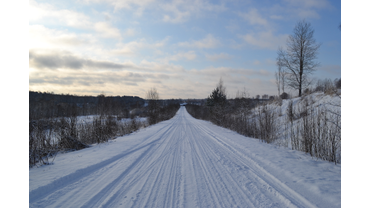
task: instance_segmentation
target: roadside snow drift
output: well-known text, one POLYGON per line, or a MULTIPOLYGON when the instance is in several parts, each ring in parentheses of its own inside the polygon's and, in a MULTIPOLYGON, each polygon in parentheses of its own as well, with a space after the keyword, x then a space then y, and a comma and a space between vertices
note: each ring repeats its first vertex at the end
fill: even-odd
POLYGON ((127 136, 121 137, 107 143, 82 150, 58 155, 52 165, 29 169, 29 207, 192 207, 341 207, 341 166, 323 161, 317 161, 301 152, 289 150, 285 148, 281 149, 273 145, 262 143, 255 139, 245 137, 223 128, 218 127, 208 122, 194 119, 187 112, 182 106, 173 119, 163 122, 127 136))

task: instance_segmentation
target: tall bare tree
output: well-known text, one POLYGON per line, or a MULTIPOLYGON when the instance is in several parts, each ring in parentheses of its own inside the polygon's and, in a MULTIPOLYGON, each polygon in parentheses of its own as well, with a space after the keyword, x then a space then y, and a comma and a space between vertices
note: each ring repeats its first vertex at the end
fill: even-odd
POLYGON ((276 64, 277 64, 278 68, 277 72, 275 72, 275 82, 277 86, 278 90, 278 94, 280 97, 281 93, 281 89, 283 94, 285 91, 285 87, 286 73, 283 66, 282 67, 281 61, 279 56, 278 56, 276 64))
MULTIPOLYGON (((279 71, 278 70, 276 73, 275 71, 275 82, 277 86, 278 90, 278 96, 280 96, 280 88, 281 82, 280 84, 281 81, 279 74, 280 75, 279 71)), ((279 69, 280 71, 280 66, 279 69)))
POLYGON ((304 20, 298 22, 295 26, 293 30, 293 35, 290 35, 287 41, 286 50, 283 50, 280 46, 278 50, 278 55, 279 63, 286 71, 287 75, 286 80, 289 87, 293 89, 297 89, 299 92, 299 98, 302 94, 302 90, 310 84, 309 75, 313 73, 320 64, 314 60, 317 58, 318 50, 321 44, 316 43, 316 41, 313 36, 314 34, 314 30, 309 23, 304 20))

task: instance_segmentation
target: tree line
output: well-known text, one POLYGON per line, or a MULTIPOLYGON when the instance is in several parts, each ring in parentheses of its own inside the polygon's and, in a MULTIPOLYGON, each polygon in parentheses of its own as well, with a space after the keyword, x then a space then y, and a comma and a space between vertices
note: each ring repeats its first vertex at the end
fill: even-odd
POLYGON ((52 117, 69 116, 73 114, 76 108, 78 116, 89 115, 96 115, 104 113, 110 115, 119 115, 124 118, 128 118, 130 109, 139 108, 143 106, 146 100, 136 96, 105 96, 103 93, 97 96, 82 96, 66 94, 55 94, 51 92, 39 92, 29 91, 29 113, 30 119, 50 118, 52 117))

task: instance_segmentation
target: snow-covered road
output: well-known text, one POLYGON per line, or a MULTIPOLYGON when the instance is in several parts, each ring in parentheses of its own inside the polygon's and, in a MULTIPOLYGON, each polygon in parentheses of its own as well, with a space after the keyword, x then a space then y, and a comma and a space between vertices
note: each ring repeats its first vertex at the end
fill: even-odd
POLYGON ((255 139, 247 138, 226 129, 218 127, 208 122, 194 119, 187 112, 185 108, 181 107, 176 116, 172 119, 147 128, 131 135, 119 138, 106 144, 96 146, 79 151, 58 155, 54 165, 30 169, 29 200, 30 207, 189 207, 193 208, 198 207, 340 207, 341 179, 340 172, 342 167, 326 162, 313 160, 303 153, 289 150, 262 143, 255 139))

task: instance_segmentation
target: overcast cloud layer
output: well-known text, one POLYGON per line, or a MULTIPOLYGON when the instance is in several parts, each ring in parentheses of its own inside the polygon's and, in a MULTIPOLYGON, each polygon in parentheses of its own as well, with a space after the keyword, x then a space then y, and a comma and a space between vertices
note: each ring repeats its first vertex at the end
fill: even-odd
POLYGON ((175 0, 171 1, 151 0, 124 0, 37 1, 31 0, 29 4, 29 89, 36 91, 49 91, 82 95, 96 95, 102 92, 108 95, 129 95, 145 97, 145 92, 152 87, 157 87, 161 98, 206 98, 222 76, 229 97, 235 97, 236 91, 246 89, 251 96, 266 94, 277 95, 274 79, 276 53, 278 46, 284 46, 288 37, 297 21, 304 19, 312 24, 317 42, 322 43, 318 57, 321 64, 313 78, 341 78, 341 33, 338 27, 341 22, 341 10, 340 1, 316 0, 287 0, 237 1, 175 0))

